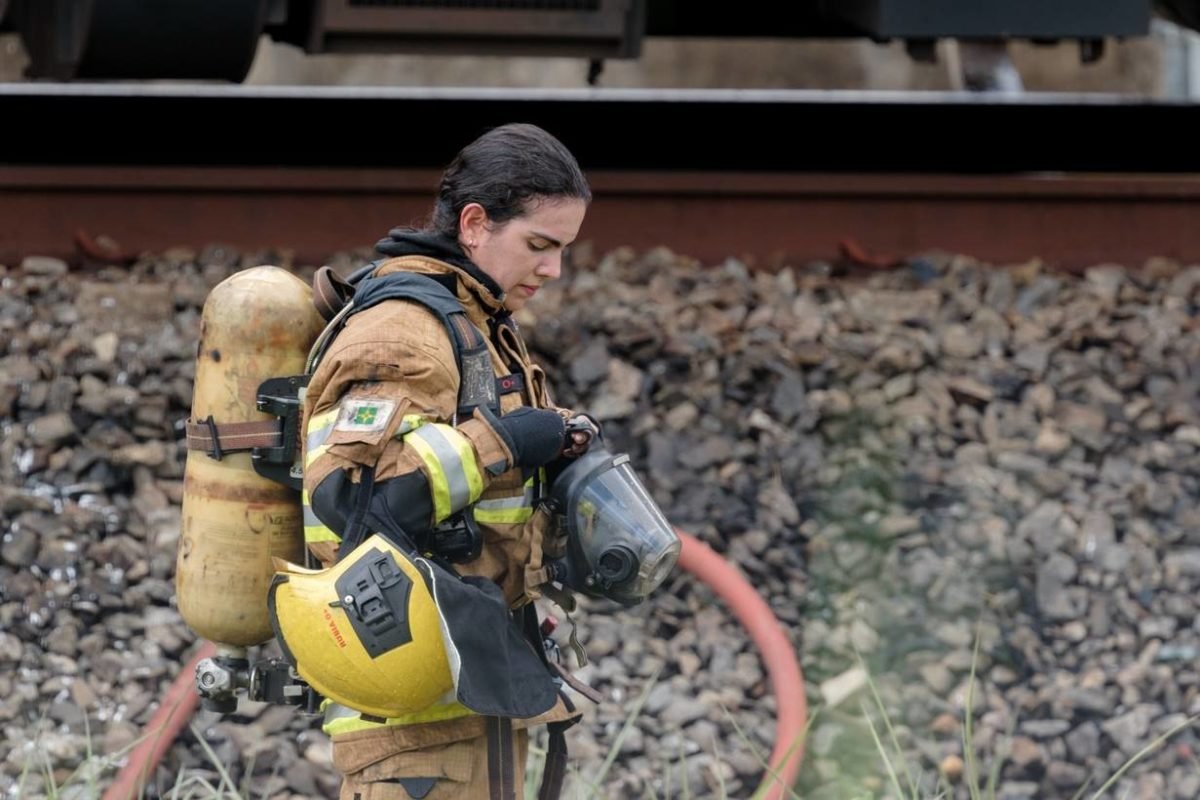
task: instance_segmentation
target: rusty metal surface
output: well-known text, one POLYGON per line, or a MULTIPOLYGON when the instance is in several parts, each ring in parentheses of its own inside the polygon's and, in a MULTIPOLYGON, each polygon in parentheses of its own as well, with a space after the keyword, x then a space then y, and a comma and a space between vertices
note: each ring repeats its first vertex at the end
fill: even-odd
MULTIPOLYGON (((659 172, 591 172, 595 199, 580 236, 602 250, 623 245, 644 248, 663 245, 710 263, 735 255, 767 267, 865 252, 880 263, 932 249, 966 253, 997 264, 1037 258, 1070 269, 1108 261, 1136 265, 1155 255, 1200 262, 1200 175, 1066 175, 985 176, 659 172)), ((419 224, 430 210, 439 173, 429 170, 0 167, 0 263, 12 263, 29 254, 81 257, 219 244, 291 252, 297 263, 319 263, 335 252, 369 247, 393 225, 419 224)))

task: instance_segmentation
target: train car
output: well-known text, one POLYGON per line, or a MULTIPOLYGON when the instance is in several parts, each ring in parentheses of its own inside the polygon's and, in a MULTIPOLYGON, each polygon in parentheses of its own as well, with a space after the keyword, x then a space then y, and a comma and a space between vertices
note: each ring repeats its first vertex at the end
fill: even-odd
POLYGON ((1200 0, 1057 0, 790 0, 744 0, 738 3, 698 3, 685 0, 178 0, 150 3, 139 0, 0 0, 0 29, 18 30, 29 56, 28 78, 56 80, 186 79, 240 82, 246 78, 262 36, 295 45, 310 53, 431 53, 535 55, 581 57, 599 65, 605 59, 637 59, 645 37, 727 37, 820 38, 864 37, 879 41, 903 40, 914 57, 928 57, 937 39, 1078 41, 1084 61, 1099 57, 1105 39, 1147 35, 1155 13, 1195 28, 1200 17, 1200 0))

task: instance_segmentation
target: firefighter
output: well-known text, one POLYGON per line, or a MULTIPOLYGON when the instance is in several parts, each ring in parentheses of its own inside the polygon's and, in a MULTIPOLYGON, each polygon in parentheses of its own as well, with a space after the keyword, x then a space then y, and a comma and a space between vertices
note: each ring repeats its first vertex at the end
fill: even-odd
MULTIPOLYGON (((584 454, 600 430, 588 416, 553 404, 544 372, 531 359, 512 315, 561 272, 564 250, 576 239, 592 195, 573 154, 552 135, 533 125, 513 124, 491 130, 461 150, 443 174, 430 224, 423 230, 395 229, 376 246, 383 257, 369 273, 376 285, 400 273, 429 276, 453 295, 462 313, 438 315, 428 304, 378 291, 368 303, 360 286, 342 326, 320 357, 303 400, 305 539, 326 570, 292 577, 288 591, 300 592, 305 579, 339 580, 334 602, 314 602, 302 623, 314 630, 332 622, 329 606, 354 605, 361 610, 390 592, 408 601, 408 619, 355 617, 363 627, 340 626, 331 640, 336 651, 349 635, 368 645, 366 657, 326 664, 325 717, 345 800, 424 798, 515 798, 522 794, 529 727, 550 723, 556 736, 580 715, 567 694, 530 672, 528 641, 515 641, 504 625, 539 596, 553 547, 545 515, 534 510, 546 492, 545 474, 584 454), (457 612, 464 626, 454 631, 446 597, 469 588, 476 596, 457 612), (479 714, 465 703, 469 683, 473 705, 522 715, 479 714), (491 597, 507 616, 503 621, 482 607, 491 597), (446 581, 448 563, 464 580, 446 581), (420 633, 440 628, 447 641, 420 633), (383 669, 387 680, 371 681, 383 669)), ((523 632, 537 631, 536 614, 523 632)), ((302 624, 287 616, 278 626, 302 624)), ((307 655, 291 653, 304 666, 307 655)))

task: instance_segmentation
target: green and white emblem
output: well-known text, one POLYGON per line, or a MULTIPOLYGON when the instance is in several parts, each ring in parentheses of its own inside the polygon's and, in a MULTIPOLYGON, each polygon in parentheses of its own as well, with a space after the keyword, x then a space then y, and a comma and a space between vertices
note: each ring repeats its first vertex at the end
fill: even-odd
POLYGON ((335 430, 365 433, 380 432, 385 430, 396 408, 396 402, 388 400, 346 399, 342 401, 338 419, 334 427, 335 430))

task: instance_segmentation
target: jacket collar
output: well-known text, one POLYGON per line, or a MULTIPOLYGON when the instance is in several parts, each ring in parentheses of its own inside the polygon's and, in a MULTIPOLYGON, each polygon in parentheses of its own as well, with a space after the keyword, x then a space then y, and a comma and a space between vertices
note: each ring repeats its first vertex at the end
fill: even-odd
POLYGON ((414 255, 388 259, 380 264, 373 274, 380 276, 398 272, 408 272, 435 275, 452 275, 456 278, 455 295, 463 307, 472 323, 482 328, 491 320, 499 320, 508 316, 508 312, 500 300, 485 286, 475 278, 460 268, 430 257, 414 255))
POLYGON ((475 322, 482 322, 484 318, 505 316, 509 312, 503 307, 504 293, 500 286, 476 264, 469 259, 456 242, 438 234, 399 228, 391 231, 388 237, 377 243, 376 248, 382 255, 393 256, 378 266, 374 274, 381 275, 399 271, 405 271, 429 274, 453 274, 457 279, 455 293, 475 322))

